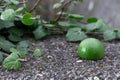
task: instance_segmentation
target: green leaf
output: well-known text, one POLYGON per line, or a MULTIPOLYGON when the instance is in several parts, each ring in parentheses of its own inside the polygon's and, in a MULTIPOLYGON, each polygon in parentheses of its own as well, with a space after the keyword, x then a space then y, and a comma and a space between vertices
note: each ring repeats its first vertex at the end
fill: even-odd
POLYGON ((67 18, 72 19, 79 21, 80 21, 85 17, 83 15, 75 14, 69 14, 68 13, 67 18))
POLYGON ((3 10, 0 6, 0 13, 4 12, 3 11, 3 10))
POLYGON ((27 41, 22 41, 20 42, 19 42, 17 46, 17 50, 22 54, 28 54, 28 50, 29 44, 27 41))
POLYGON ((2 21, 0 18, 0 30, 5 28, 9 28, 15 25, 14 24, 13 22, 8 22, 2 21))
POLYGON ((56 15, 62 15, 60 14, 64 15, 67 15, 68 13, 60 11, 56 13, 58 14, 56 15))
POLYGON ((1 18, 2 20, 11 22, 15 20, 15 11, 12 9, 6 9, 5 11, 1 13, 1 18))
POLYGON ((66 0, 60 0, 60 3, 62 3, 66 0))
POLYGON ((110 28, 108 24, 106 24, 103 20, 99 20, 96 22, 96 26, 97 26, 100 28, 96 31, 103 32, 107 30, 110 30, 110 28))
POLYGON ((13 4, 18 5, 19 4, 19 0, 10 0, 13 4))
POLYGON ((16 47, 15 46, 15 45, 9 41, 2 39, 0 39, 0 48, 1 48, 5 51, 9 52, 10 48, 16 47))
POLYGON ((103 34, 103 36, 104 40, 109 41, 115 39, 116 39, 116 33, 112 30, 106 30, 103 34))
POLYGON ((57 23, 61 26, 71 28, 77 27, 77 25, 67 21, 60 21, 57 23))
POLYGON ((56 9, 62 6, 62 4, 61 3, 57 3, 53 5, 53 9, 56 9))
POLYGON ((114 31, 116 34, 116 38, 119 39, 120 39, 120 30, 119 29, 115 29, 114 31))
POLYGON ((18 53, 17 49, 13 48, 10 48, 10 52, 14 53, 18 53))
POLYGON ((0 62, 4 61, 3 60, 3 52, 0 51, 0 62))
POLYGON ((93 23, 97 22, 97 18, 91 17, 92 18, 88 18, 87 21, 89 23, 93 23))
POLYGON ((85 26, 86 30, 90 31, 103 32, 110 29, 110 28, 104 21, 100 20, 98 20, 98 21, 94 23, 90 23, 86 25, 85 26))
POLYGON ((10 4, 6 7, 6 11, 7 9, 11 9, 15 10, 16 9, 16 5, 12 4, 10 4))
POLYGON ((41 49, 37 48, 36 48, 33 54, 33 56, 38 57, 39 57, 43 54, 42 53, 41 49))
POLYGON ((34 22, 32 18, 32 17, 31 13, 27 13, 23 15, 22 19, 22 23, 26 25, 32 25, 34 22))
POLYGON ((3 63, 3 67, 9 70, 16 70, 16 71, 20 69, 21 65, 21 64, 18 59, 19 59, 19 56, 15 53, 11 53, 8 57, 4 59, 3 63))
POLYGON ((100 28, 100 26, 97 26, 96 23, 92 23, 88 24, 82 27, 86 27, 84 28, 88 31, 92 31, 96 30, 100 28))
POLYGON ((4 41, 5 39, 5 37, 0 35, 0 41, 4 41))
POLYGON ((35 39, 40 39, 48 35, 49 33, 50 32, 41 26, 38 27, 38 28, 33 31, 33 32, 35 39))
POLYGON ((11 4, 11 1, 9 0, 4 0, 6 4, 11 4))
POLYGON ((80 28, 72 28, 70 29, 69 29, 66 35, 66 40, 69 41, 80 41, 88 37, 86 35, 84 32, 82 32, 80 28))
POLYGON ((8 30, 8 31, 11 35, 11 33, 15 34, 19 36, 23 36, 23 35, 25 31, 16 27, 13 27, 8 30))
POLYGON ((13 33, 10 33, 9 37, 8 35, 9 40, 14 41, 12 42, 17 42, 22 40, 23 39, 19 36, 13 33))
POLYGON ((51 24, 45 24, 43 25, 49 28, 55 28, 55 25, 51 24))
POLYGON ((83 2, 85 0, 78 0, 79 2, 83 2))
POLYGON ((25 53, 21 53, 21 51, 18 51, 18 50, 14 48, 10 48, 10 52, 18 54, 20 58, 21 58, 25 59, 26 55, 25 53))
POLYGON ((26 6, 25 7, 21 7, 16 10, 15 13, 17 15, 23 14, 21 13, 24 12, 28 10, 26 6))
POLYGON ((23 36, 24 32, 25 31, 16 27, 13 27, 8 30, 9 34, 9 37, 8 38, 12 41, 17 42, 22 40, 21 36, 23 36))

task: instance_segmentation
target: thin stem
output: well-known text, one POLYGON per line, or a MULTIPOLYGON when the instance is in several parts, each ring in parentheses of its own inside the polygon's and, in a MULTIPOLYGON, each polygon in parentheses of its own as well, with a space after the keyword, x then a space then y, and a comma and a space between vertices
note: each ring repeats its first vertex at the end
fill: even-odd
POLYGON ((2 52, 3 56, 9 56, 9 54, 5 53, 2 52))
MULTIPOLYGON (((6 57, 7 57, 11 54, 8 54, 4 52, 2 52, 2 55, 6 57)), ((19 58, 18 60, 22 62, 24 61, 28 61, 27 58, 23 59, 19 58)))
POLYGON ((61 7, 61 14, 56 18, 55 23, 56 23, 60 20, 65 9, 67 5, 74 1, 75 0, 71 0, 67 2, 61 7))
POLYGON ((25 8, 26 4, 26 0, 23 0, 23 5, 25 8))
POLYGON ((38 0, 35 4, 30 11, 31 12, 32 12, 36 9, 40 2, 41 1, 43 0, 38 0))
POLYGON ((27 58, 23 59, 19 58, 18 60, 22 62, 27 61, 28 61, 27 58))

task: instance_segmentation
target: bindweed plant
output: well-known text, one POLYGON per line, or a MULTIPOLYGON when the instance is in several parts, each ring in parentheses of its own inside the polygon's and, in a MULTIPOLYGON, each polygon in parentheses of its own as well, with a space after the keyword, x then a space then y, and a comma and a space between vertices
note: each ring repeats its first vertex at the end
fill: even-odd
MULTIPOLYGON (((39 3, 43 0, 37 0, 36 2, 30 10, 29 6, 27 4, 28 0, 24 0, 21 2, 18 0, 0 0, 0 43, 0 49, 1 47, 0 56, 0 62, 2 62, 4 68, 8 69, 9 70, 19 70, 21 66, 21 61, 25 61, 26 59, 26 57, 29 52, 28 48, 30 43, 22 39, 23 36, 28 33, 33 34, 35 39, 38 40, 43 38, 54 33, 56 34, 61 33, 66 35, 65 37, 67 41, 73 42, 76 41, 80 41, 87 38, 89 33, 94 34, 98 33, 98 35, 101 34, 103 35, 104 40, 109 41, 113 40, 114 39, 120 39, 120 30, 118 29, 111 29, 103 20, 92 17, 87 19, 84 23, 83 21, 84 19, 84 15, 67 12, 66 9, 71 5, 75 5, 80 2, 83 2, 83 0, 60 0, 60 2, 54 4, 53 6, 53 10, 57 10, 56 16, 58 16, 54 19, 46 21, 42 18, 41 14, 37 15, 34 14, 35 9, 40 5, 39 3), (18 7, 18 5, 21 5, 21 7, 18 7)), ((41 48, 36 48, 34 52, 33 50, 33 56, 39 57, 42 53, 40 49, 41 48)))

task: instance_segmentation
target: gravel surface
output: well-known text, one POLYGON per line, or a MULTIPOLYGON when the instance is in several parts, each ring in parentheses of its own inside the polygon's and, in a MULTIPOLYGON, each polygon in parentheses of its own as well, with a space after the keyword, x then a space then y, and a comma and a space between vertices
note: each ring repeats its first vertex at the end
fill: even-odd
POLYGON ((118 41, 107 42, 103 41, 103 42, 105 46, 105 56, 102 60, 96 61, 83 60, 78 57, 76 52, 79 41, 78 43, 74 43, 66 42, 63 35, 57 35, 55 36, 47 37, 46 39, 37 41, 31 39, 27 39, 31 42, 31 47, 29 48, 33 51, 35 47, 39 47, 42 49, 43 53, 43 55, 39 58, 32 57, 31 59, 26 62, 23 63, 21 68, 20 71, 14 72, 16 71, 8 71, 1 67, 0 68, 0 80, 100 80, 120 80, 120 42, 118 41))

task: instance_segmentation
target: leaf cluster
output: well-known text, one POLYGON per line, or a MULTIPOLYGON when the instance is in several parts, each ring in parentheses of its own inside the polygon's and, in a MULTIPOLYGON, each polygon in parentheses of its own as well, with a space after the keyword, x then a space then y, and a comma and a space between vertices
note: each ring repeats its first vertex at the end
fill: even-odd
MULTIPOLYGON (((79 2, 83 2, 83 0, 60 0, 60 2, 54 4, 53 6, 53 10, 59 9, 58 10, 58 12, 56 14, 57 17, 54 19, 46 21, 39 15, 34 14, 34 8, 35 10, 37 6, 38 8, 38 2, 39 4, 41 0, 38 0, 35 4, 32 9, 29 9, 29 7, 24 0, 21 2, 18 0, 0 0, 0 43, 0 50, 1 48, 0 55, 0 62, 4 63, 3 64, 3 67, 9 70, 13 69, 14 70, 19 70, 22 64, 21 63, 21 58, 22 60, 24 59, 25 60, 27 55, 29 52, 28 47, 29 49, 29 43, 24 40, 23 39, 24 35, 30 35, 32 34, 36 40, 42 39, 43 38, 49 35, 52 35, 53 33, 58 34, 58 32, 60 32, 64 34, 67 41, 71 41, 72 42, 76 41, 80 41, 89 37, 88 34, 94 34, 98 33, 98 35, 102 34, 104 39, 104 40, 109 41, 116 39, 120 40, 120 30, 118 29, 114 29, 110 28, 108 24, 103 21, 103 20, 92 17, 91 17, 86 20, 84 20, 84 15, 74 13, 66 12, 66 9, 71 5, 75 5, 79 2), (20 4, 24 5, 20 7, 16 7, 20 4)), ((39 57, 42 53, 40 48, 36 48, 33 52, 33 56, 39 57)))

